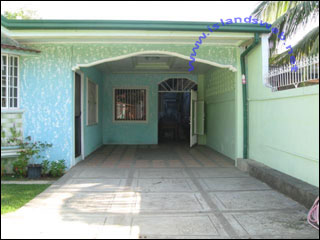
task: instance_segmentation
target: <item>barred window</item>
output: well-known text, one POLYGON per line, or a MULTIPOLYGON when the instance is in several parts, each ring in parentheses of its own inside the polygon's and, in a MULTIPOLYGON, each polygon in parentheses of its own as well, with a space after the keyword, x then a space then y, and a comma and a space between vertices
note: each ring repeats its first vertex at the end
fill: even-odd
POLYGON ((146 121, 146 89, 115 89, 114 92, 114 102, 115 106, 114 119, 116 121, 146 121))
POLYGON ((92 80, 87 79, 87 124, 90 125, 97 124, 98 122, 98 85, 91 81, 92 80))
POLYGON ((12 109, 18 108, 18 68, 19 63, 18 58, 17 56, 5 55, 1 55, 1 108, 12 109))

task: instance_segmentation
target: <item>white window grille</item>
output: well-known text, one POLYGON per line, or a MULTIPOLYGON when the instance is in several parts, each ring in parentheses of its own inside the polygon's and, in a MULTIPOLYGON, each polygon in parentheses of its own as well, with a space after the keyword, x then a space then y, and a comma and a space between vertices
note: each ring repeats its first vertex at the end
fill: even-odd
POLYGON ((147 121, 147 107, 146 103, 147 95, 147 89, 134 89, 114 89, 114 121, 147 121))
POLYGON ((296 62, 296 66, 298 67, 298 71, 291 71, 292 65, 289 64, 284 66, 272 68, 269 71, 267 78, 267 82, 270 87, 274 91, 284 90, 295 87, 296 88, 301 87, 302 83, 309 84, 319 84, 319 54, 307 57, 300 60, 296 62))
POLYGON ((87 80, 87 125, 91 125, 99 123, 98 122, 98 85, 90 80, 88 78, 87 80))
POLYGON ((17 109, 19 106, 19 100, 18 102, 19 96, 19 60, 17 56, 8 55, 2 54, 1 57, 1 108, 6 109, 17 109))
POLYGON ((159 84, 159 92, 190 92, 190 90, 195 88, 197 85, 196 83, 188 79, 182 78, 171 78, 164 81, 159 84))

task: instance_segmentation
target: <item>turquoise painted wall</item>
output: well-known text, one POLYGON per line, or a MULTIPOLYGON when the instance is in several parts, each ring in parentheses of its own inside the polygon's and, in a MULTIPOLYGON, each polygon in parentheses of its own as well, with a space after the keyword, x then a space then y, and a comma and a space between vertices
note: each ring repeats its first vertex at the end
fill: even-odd
POLYGON ((307 87, 277 92, 273 92, 268 88, 263 85, 261 68, 258 68, 262 62, 261 51, 261 45, 252 51, 248 56, 248 74, 249 112, 249 158, 261 162, 266 165, 316 186, 319 186, 319 86, 307 87))
POLYGON ((83 103, 83 115, 84 137, 84 147, 85 145, 84 152, 85 156, 87 156, 98 148, 103 144, 103 108, 104 84, 103 86, 104 77, 103 73, 95 68, 91 67, 92 68, 81 68, 80 70, 84 76, 84 83, 83 92, 84 90, 83 98, 84 96, 83 103), (98 104, 99 111, 98 116, 98 124, 90 125, 87 124, 87 78, 99 85, 98 86, 98 95, 99 99, 98 104))
POLYGON ((206 115, 206 145, 234 160, 236 159, 236 116, 235 85, 236 73, 230 71, 225 69, 215 68, 204 75, 204 80, 206 115))
POLYGON ((68 168, 72 163, 74 154, 73 141, 73 74, 71 70, 72 65, 71 61, 72 53, 72 48, 64 46, 37 46, 35 47, 42 50, 41 54, 32 57, 24 56, 20 56, 20 101, 21 107, 24 111, 24 115, 23 128, 25 137, 30 136, 36 141, 46 141, 54 146, 47 152, 47 156, 50 161, 54 161, 62 159, 66 161, 68 168))
POLYGON ((197 81, 197 76, 192 74, 109 74, 105 76, 103 100, 103 124, 103 140, 104 144, 158 144, 158 83, 169 78, 181 78, 185 77, 191 80, 197 81), (137 87, 147 88, 147 123, 135 123, 113 122, 113 88, 132 87, 132 86, 137 87))

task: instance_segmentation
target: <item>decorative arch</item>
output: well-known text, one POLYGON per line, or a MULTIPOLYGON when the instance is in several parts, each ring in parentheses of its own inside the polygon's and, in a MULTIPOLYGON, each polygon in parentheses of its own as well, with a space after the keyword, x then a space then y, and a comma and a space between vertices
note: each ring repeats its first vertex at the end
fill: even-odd
MULTIPOLYGON (((108 62, 116 61, 135 56, 147 54, 160 54, 178 57, 179 58, 184 59, 189 61, 190 57, 174 52, 164 51, 163 51, 139 51, 141 52, 137 52, 119 56, 115 57, 107 58, 99 60, 89 63, 77 64, 73 67, 72 68, 73 72, 78 70, 82 67, 89 67, 108 62)), ((230 65, 225 65, 210 61, 198 58, 196 58, 196 62, 198 62, 221 68, 226 68, 234 72, 238 71, 237 70, 234 66, 230 65)))
POLYGON ((187 78, 168 78, 168 79, 161 81, 158 85, 158 92, 189 92, 197 86, 197 83, 194 81, 187 78))

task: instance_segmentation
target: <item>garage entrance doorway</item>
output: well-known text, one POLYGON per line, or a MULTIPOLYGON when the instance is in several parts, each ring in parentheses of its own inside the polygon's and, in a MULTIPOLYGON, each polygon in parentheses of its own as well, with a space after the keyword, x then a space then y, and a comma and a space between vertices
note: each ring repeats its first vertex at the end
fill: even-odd
POLYGON ((158 99, 158 138, 159 143, 170 142, 183 142, 187 143, 191 146, 195 145, 197 142, 195 131, 196 119, 196 104, 193 103, 196 99, 197 83, 185 78, 171 78, 160 82, 158 92, 159 92, 158 99))

